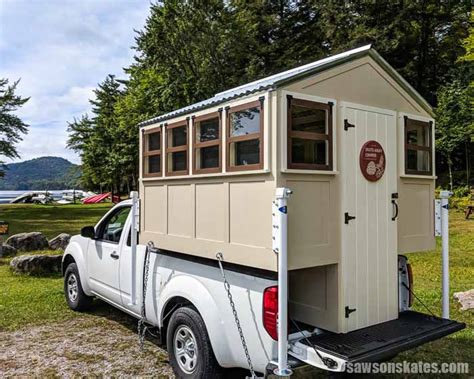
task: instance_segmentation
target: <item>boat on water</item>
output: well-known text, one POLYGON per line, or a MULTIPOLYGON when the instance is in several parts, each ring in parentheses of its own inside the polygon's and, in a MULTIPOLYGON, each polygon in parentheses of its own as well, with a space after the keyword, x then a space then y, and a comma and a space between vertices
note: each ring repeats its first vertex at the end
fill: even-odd
POLYGON ((62 191, 62 198, 56 203, 61 204, 69 204, 74 202, 78 200, 82 201, 83 199, 96 195, 95 193, 90 191, 76 190, 64 190, 66 191, 62 191))
POLYGON ((47 191, 30 191, 32 192, 27 192, 18 196, 10 201, 11 204, 24 203, 43 204, 47 204, 53 202, 53 197, 51 193, 47 191))

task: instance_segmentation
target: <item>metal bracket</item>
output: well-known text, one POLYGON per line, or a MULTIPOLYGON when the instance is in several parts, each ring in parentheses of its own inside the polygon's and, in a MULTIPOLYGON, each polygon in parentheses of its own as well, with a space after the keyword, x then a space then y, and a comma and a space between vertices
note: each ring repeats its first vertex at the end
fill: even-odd
POLYGON ((345 318, 349 318, 350 314, 356 311, 356 308, 349 308, 349 306, 346 306, 345 309, 345 318))
POLYGON ((355 128, 355 125, 348 122, 348 119, 344 119, 344 130, 346 131, 350 128, 355 128))
POLYGON ((350 224, 348 223, 352 220, 354 220, 357 218, 354 216, 350 216, 348 212, 345 212, 344 215, 345 224, 350 224))

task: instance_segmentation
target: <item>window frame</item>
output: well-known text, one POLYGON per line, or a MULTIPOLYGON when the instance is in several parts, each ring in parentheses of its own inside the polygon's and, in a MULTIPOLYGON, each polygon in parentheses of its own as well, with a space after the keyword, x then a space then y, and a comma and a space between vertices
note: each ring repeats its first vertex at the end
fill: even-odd
POLYGON ((223 140, 222 131, 222 108, 218 109, 220 110, 214 112, 203 115, 196 117, 192 117, 193 148, 193 174, 222 173, 222 138, 223 140), (196 129, 196 124, 208 120, 215 118, 219 119, 218 125, 219 138, 213 140, 202 142, 197 142, 196 129), (201 168, 197 168, 197 153, 200 149, 214 146, 218 146, 219 152, 218 159, 219 163, 218 167, 207 168, 203 169, 201 168))
POLYGON ((287 95, 287 169, 311 170, 318 171, 332 171, 334 163, 333 150, 333 102, 330 101, 326 103, 298 98, 295 98, 291 95, 287 95), (292 138, 296 138, 306 140, 323 141, 327 141, 328 145, 328 164, 292 163, 292 138), (296 131, 292 130, 292 105, 299 105, 304 107, 326 111, 327 116, 326 121, 327 133, 320 133, 296 131))
MULTIPOLYGON (((131 205, 122 205, 124 206, 117 207, 114 211, 107 215, 105 219, 101 220, 97 226, 95 228, 95 241, 103 243, 108 243, 116 245, 119 245, 124 237, 123 233, 122 233, 119 241, 117 242, 100 238, 100 236, 103 236, 104 231, 105 233, 105 228, 112 218, 124 209, 128 209, 129 211, 129 215, 128 213, 127 218, 129 217, 131 209, 131 205)), ((124 226, 127 225, 127 219, 124 224, 124 226)))
POLYGON ((408 175, 413 175, 432 176, 433 174, 433 121, 424 121, 404 115, 404 159, 405 160, 404 164, 405 174, 408 175), (427 151, 429 155, 429 170, 427 171, 407 169, 408 161, 408 150, 421 151, 427 151), (410 123, 423 126, 428 128, 428 146, 424 145, 408 144, 408 127, 410 123))
POLYGON ((262 170, 264 166, 264 98, 262 98, 257 100, 232 107, 226 107, 226 114, 226 172, 262 170), (259 132, 246 135, 236 136, 232 137, 231 134, 230 122, 231 118, 231 114, 248 109, 251 108, 259 108, 260 119, 259 122, 259 132), (246 141, 250 141, 253 140, 259 140, 259 163, 255 164, 238 166, 234 166, 230 164, 231 160, 231 144, 234 143, 246 141))
POLYGON ((163 174, 163 158, 162 154, 163 140, 163 129, 161 125, 160 126, 146 130, 143 130, 143 146, 142 150, 143 160, 143 164, 142 173, 144 178, 157 177, 161 177, 163 174), (148 163, 148 158, 152 156, 160 156, 160 172, 156 173, 150 173, 147 171, 148 163), (160 133, 160 150, 149 150, 148 136, 157 132, 160 133))
POLYGON ((188 119, 184 119, 186 120, 176 122, 171 124, 165 124, 165 176, 172 176, 189 175, 189 126, 188 119), (186 154, 186 170, 172 171, 169 170, 169 164, 168 159, 170 153, 180 152, 185 150, 186 154), (169 132, 178 127, 186 127, 186 144, 174 147, 169 147, 169 132))

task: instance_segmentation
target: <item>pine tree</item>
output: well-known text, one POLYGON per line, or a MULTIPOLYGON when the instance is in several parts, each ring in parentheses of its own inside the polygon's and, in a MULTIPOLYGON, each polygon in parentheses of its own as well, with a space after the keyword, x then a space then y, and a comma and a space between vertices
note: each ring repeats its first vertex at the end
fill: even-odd
MULTIPOLYGON (((26 134, 28 125, 23 122, 14 112, 16 111, 27 102, 30 98, 23 98, 15 94, 16 89, 19 81, 14 82, 12 85, 8 85, 8 79, 0 78, 0 156, 4 156, 8 158, 20 158, 15 145, 22 140, 22 134, 26 134)), ((4 175, 2 165, 4 162, 0 161, 0 177, 4 175)))

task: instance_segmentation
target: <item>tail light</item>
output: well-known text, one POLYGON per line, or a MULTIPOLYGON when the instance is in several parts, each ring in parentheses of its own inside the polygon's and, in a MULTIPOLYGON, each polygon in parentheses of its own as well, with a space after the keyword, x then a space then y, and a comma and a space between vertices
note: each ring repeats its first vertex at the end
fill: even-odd
POLYGON ((414 284, 413 280, 413 276, 411 264, 407 263, 407 267, 408 279, 409 283, 408 284, 410 290, 409 291, 409 307, 411 307, 413 303, 413 284, 414 284))
POLYGON ((264 290, 263 299, 263 324, 265 329, 268 333, 274 340, 278 340, 278 331, 277 327, 278 311, 278 289, 277 285, 272 287, 269 287, 264 290))

